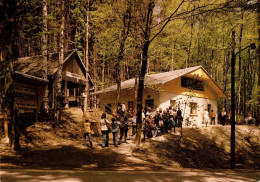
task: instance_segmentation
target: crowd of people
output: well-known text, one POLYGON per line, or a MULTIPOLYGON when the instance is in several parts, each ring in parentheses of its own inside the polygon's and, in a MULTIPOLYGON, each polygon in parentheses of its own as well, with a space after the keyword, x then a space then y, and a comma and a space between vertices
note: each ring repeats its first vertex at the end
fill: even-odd
MULTIPOLYGON (((155 137, 159 134, 164 134, 170 132, 168 131, 175 132, 175 127, 181 127, 183 120, 182 116, 182 112, 179 107, 177 111, 175 108, 170 107, 165 110, 159 109, 153 110, 149 107, 146 107, 142 113, 142 127, 141 129, 143 133, 143 142, 147 138, 155 137)), ((131 126, 132 130, 132 136, 135 136, 137 131, 137 120, 135 115, 131 112, 125 112, 125 107, 124 103, 119 105, 116 113, 110 121, 106 118, 106 113, 101 114, 100 127, 102 135, 102 148, 108 147, 109 141, 109 133, 112 132, 113 136, 113 143, 116 148, 119 144, 123 142, 127 143, 128 135, 128 131, 131 126)), ((90 123, 89 119, 85 116, 84 131, 84 145, 86 145, 86 138, 88 137, 90 143, 90 147, 94 146, 91 139, 92 132, 90 128, 90 123)))
MULTIPOLYGON (((171 106, 165 110, 163 110, 158 108, 154 110, 149 107, 145 107, 142 113, 142 128, 141 128, 143 135, 142 140, 144 141, 148 138, 156 137, 159 133, 161 135, 169 132, 175 132, 176 127, 182 127, 183 121, 182 112, 180 108, 176 109, 171 106)), ((129 128, 133 129, 132 130, 132 136, 135 136, 137 131, 137 122, 136 115, 131 112, 126 112, 126 108, 124 103, 118 106, 116 113, 111 120, 107 120, 106 113, 101 114, 100 128, 102 135, 102 148, 108 147, 109 143, 109 133, 113 132, 112 133, 113 137, 113 143, 116 148, 121 142, 127 143, 127 139, 129 138, 128 133, 129 128)), ((208 124, 215 125, 216 123, 215 119, 216 115, 212 109, 209 113, 206 108, 203 114, 203 119, 202 123, 207 127, 208 124)), ((86 145, 86 137, 88 137, 90 143, 90 147, 94 146, 91 139, 91 134, 93 133, 90 128, 90 123, 89 119, 85 116, 84 131, 84 145, 86 145)), ((218 122, 224 126, 228 121, 229 117, 224 108, 218 117, 220 122, 218 122)), ((247 120, 250 122, 251 117, 247 120)))

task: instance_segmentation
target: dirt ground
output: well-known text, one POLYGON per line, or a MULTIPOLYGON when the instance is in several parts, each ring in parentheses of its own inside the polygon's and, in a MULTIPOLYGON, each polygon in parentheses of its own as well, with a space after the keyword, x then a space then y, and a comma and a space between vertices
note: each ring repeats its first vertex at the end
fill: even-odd
MULTIPOLYGON (((9 147, 2 138, 0 146, 1 163, 0 165, 1 169, 71 169, 119 171, 151 171, 181 171, 185 168, 196 169, 229 169, 230 133, 230 126, 216 126, 202 127, 197 129, 187 127, 183 129, 182 135, 179 127, 175 133, 171 133, 153 138, 149 139, 142 143, 140 151, 135 149, 134 139, 131 135, 131 127, 129 131, 130 138, 127 141, 127 143, 123 143, 117 148, 112 145, 112 135, 110 135, 109 148, 101 148, 101 136, 92 136, 94 147, 83 146, 83 132, 82 128, 83 124, 82 113, 81 109, 77 108, 71 108, 63 111, 61 120, 58 124, 51 121, 42 121, 34 124, 27 129, 22 136, 21 141, 22 150, 16 152, 10 151, 9 147)), ((260 133, 259 128, 252 126, 245 126, 241 125, 236 127, 236 164, 238 169, 247 169, 255 171, 260 169, 260 133)), ((91 121, 98 122, 102 113, 100 110, 90 112, 91 121)))

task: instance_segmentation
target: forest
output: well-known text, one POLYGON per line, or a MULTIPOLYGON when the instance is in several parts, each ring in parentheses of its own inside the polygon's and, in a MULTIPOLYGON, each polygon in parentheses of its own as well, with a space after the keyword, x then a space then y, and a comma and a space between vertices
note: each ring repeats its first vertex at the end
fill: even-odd
MULTIPOLYGON (((114 84, 118 86, 117 96, 120 97, 120 85, 122 81, 135 77, 139 79, 138 101, 142 100, 143 80, 145 74, 149 74, 174 70, 198 65, 202 65, 214 80, 226 93, 228 97, 219 102, 219 109, 225 107, 229 111, 231 107, 231 63, 232 53, 235 53, 235 98, 236 120, 242 120, 250 110, 255 118, 259 116, 259 65, 260 14, 259 9, 259 0, 162 0, 94 0, 2 0, 0 4, 0 43, 0 55, 1 65, 7 65, 8 69, 3 66, 0 71, 1 91, 3 97, 7 92, 12 93, 12 73, 15 69, 15 60, 22 57, 59 53, 59 63, 58 74, 62 67, 64 52, 74 49, 79 53, 95 85, 95 91, 103 89, 114 84), (256 49, 250 49, 250 44, 256 44, 256 49)), ((43 66, 42 71, 46 77, 47 67, 43 66)), ((57 84, 57 92, 60 92, 61 84, 57 84)), ((140 110, 140 105, 137 100, 137 108, 140 110)), ((47 56, 43 64, 47 64, 47 56)))

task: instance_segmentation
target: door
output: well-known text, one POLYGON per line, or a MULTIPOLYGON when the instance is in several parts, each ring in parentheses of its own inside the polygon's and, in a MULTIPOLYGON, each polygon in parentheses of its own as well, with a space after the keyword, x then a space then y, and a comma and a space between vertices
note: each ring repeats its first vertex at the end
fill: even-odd
POLYGON ((151 108, 152 110, 154 107, 154 99, 147 99, 149 100, 145 100, 145 108, 147 106, 151 108))

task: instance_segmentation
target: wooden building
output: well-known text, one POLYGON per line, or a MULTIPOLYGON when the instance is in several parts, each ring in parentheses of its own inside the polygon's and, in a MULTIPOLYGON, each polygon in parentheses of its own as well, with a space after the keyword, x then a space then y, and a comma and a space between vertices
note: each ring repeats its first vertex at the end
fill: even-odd
MULTIPOLYGON (((197 125, 201 125, 203 118, 203 114, 206 108, 208 111, 212 110, 216 113, 218 113, 217 102, 219 98, 225 98, 226 94, 209 75, 205 69, 201 65, 193 67, 162 73, 146 75, 145 80, 145 86, 143 96, 143 107, 148 106, 153 109, 160 108, 164 110, 170 106, 181 109, 185 120, 188 119, 197 125)), ((121 92, 120 103, 125 103, 127 110, 134 110, 135 92, 135 78, 121 82, 121 92)), ((115 109, 116 93, 117 86, 114 85, 110 87, 95 93, 102 102, 104 107, 115 109)))
MULTIPOLYGON (((64 53, 64 59, 62 73, 62 90, 64 97, 65 95, 64 101, 64 105, 71 106, 79 106, 83 91, 85 90, 86 82, 86 68, 76 50, 71 50, 64 53)), ((43 61, 44 57, 42 55, 38 56, 28 57, 19 58, 15 65, 15 69, 23 73, 39 77, 43 77, 42 72, 43 65, 43 61)), ((59 53, 55 53, 47 55, 48 62, 47 69, 48 78, 49 82, 48 86, 49 94, 49 102, 50 106, 54 106, 54 104, 56 89, 57 74, 59 58, 59 53)), ((94 89, 94 85, 89 75, 88 74, 89 81, 89 85, 90 91, 94 89)))
MULTIPOLYGON (((15 107, 20 116, 21 126, 25 127, 28 126, 33 122, 38 120, 38 115, 43 97, 44 91, 48 84, 48 80, 44 79, 34 76, 15 71, 14 78, 14 101, 15 107)), ((0 100, 2 101, 0 109, 0 116, 1 126, 5 126, 4 127, 5 138, 8 138, 8 124, 9 126, 8 118, 10 117, 9 102, 10 98, 10 94, 8 91, 5 96, 3 95, 2 94, 0 100), (2 108, 6 108, 5 109, 1 111, 2 108)))

